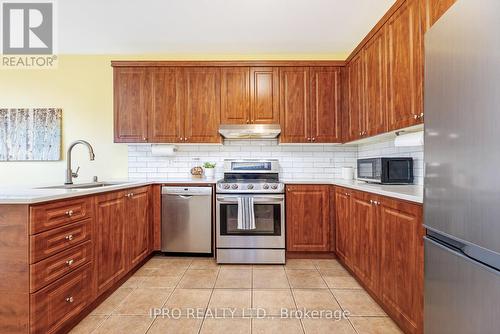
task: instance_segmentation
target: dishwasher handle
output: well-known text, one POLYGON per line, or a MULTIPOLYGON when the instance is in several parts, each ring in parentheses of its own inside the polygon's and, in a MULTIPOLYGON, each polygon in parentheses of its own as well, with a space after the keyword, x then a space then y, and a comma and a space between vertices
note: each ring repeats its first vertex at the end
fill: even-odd
POLYGON ((212 187, 192 187, 164 186, 161 190, 161 194, 164 195, 177 195, 182 197, 183 198, 189 198, 193 196, 211 196, 212 194, 212 187))

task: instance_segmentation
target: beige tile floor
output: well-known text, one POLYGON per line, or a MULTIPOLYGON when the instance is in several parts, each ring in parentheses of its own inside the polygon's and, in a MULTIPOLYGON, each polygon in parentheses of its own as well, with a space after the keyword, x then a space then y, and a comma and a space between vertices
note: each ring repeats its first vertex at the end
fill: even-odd
POLYGON ((125 333, 137 334, 152 333, 165 334, 174 333, 179 334, 240 333, 251 334, 284 333, 375 334, 391 334, 402 333, 386 314, 336 260, 309 260, 291 259, 284 265, 217 265, 213 259, 156 256, 151 259, 77 326, 73 329, 72 334, 125 333), (337 320, 325 317, 316 318, 284 317, 280 316, 283 308, 289 313, 299 310, 310 312, 350 312, 347 316, 337 320), (180 312, 175 317, 161 316, 150 317, 151 308, 180 312), (224 310, 227 316, 223 317, 224 310))

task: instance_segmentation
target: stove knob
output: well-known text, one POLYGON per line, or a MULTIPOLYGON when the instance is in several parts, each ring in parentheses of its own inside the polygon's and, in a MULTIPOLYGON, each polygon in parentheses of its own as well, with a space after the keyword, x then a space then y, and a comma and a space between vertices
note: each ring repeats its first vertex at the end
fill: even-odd
POLYGON ((268 184, 264 184, 263 187, 263 189, 267 190, 268 188, 269 190, 269 185, 268 184))
POLYGON ((238 184, 232 184, 231 188, 234 189, 238 189, 238 184))
POLYGON ((278 186, 277 184, 273 184, 272 186, 271 184, 271 188, 274 190, 275 190, 279 187, 278 186))
POLYGON ((230 187, 230 185, 228 184, 224 184, 223 187, 225 189, 229 189, 230 187))
POLYGON ((254 188, 254 185, 252 184, 248 184, 247 187, 247 189, 251 189, 250 190, 254 188))

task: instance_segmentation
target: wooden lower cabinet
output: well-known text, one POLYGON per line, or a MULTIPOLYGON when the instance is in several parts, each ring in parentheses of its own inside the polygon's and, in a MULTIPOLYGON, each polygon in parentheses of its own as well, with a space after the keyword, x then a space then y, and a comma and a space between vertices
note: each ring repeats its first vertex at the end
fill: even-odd
POLYGON ((424 229, 422 225, 422 206, 418 204, 339 187, 335 188, 335 202, 336 252, 339 259, 356 277, 362 284, 381 305, 392 319, 407 333, 417 334, 423 332, 423 241, 424 229))
POLYGON ((33 205, 17 204, 0 206, 0 333, 45 333, 67 333, 76 323, 109 294, 136 268, 152 253, 152 225, 151 186, 129 189, 33 205))
POLYGON ((95 245, 96 278, 97 290, 98 295, 102 294, 124 275, 127 267, 126 260, 126 246, 125 242, 126 234, 126 220, 129 216, 126 213, 127 206, 125 194, 123 191, 98 196, 96 202, 96 238, 95 245))
POLYGON ((388 312, 407 333, 421 333, 423 329, 423 276, 424 272, 423 257, 423 237, 425 232, 422 223, 422 206, 386 198, 380 200, 379 210, 380 252, 380 290, 379 295, 388 312))
POLYGON ((31 295, 30 301, 31 315, 30 319, 31 327, 31 333, 41 334, 50 333, 56 333, 60 331, 88 305, 92 300, 92 266, 90 263, 76 270, 72 273, 65 276, 61 279, 41 290, 31 295))
POLYGON ((330 189, 328 185, 286 185, 286 229, 287 251, 309 251, 328 252, 330 249, 330 222, 329 195, 330 189))
POLYGON ((345 263, 349 266, 352 258, 353 251, 352 247, 353 245, 352 239, 353 235, 351 231, 352 225, 350 221, 351 214, 350 213, 350 198, 352 194, 351 190, 340 188, 335 188, 335 231, 336 243, 335 248, 337 256, 345 263))
POLYGON ((351 230, 352 236, 351 240, 352 244, 352 253, 353 258, 352 265, 354 271, 357 275, 365 284, 369 288, 374 291, 378 291, 378 284, 379 268, 378 264, 379 254, 378 250, 377 215, 377 208, 372 195, 360 192, 353 192, 351 199, 351 220, 352 225, 351 230))
POLYGON ((124 276, 129 271, 149 255, 151 249, 150 236, 151 231, 149 199, 149 187, 142 187, 98 196, 96 206, 97 220, 96 233, 96 246, 95 250, 96 258, 96 274, 97 294, 99 295, 105 291, 124 276))
POLYGON ((151 249, 150 240, 151 229, 149 200, 150 196, 149 187, 144 187, 128 192, 127 203, 128 221, 126 235, 126 244, 129 251, 128 266, 129 269, 134 267, 149 255, 151 249))

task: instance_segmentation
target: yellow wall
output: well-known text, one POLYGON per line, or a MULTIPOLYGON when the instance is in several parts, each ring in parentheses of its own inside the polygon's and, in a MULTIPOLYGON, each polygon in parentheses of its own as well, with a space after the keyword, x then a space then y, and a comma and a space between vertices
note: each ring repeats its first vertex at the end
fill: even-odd
POLYGON ((73 152, 73 167, 81 166, 79 182, 91 181, 93 175, 98 175, 100 179, 123 178, 127 177, 127 144, 113 144, 112 81, 112 71, 110 60, 127 59, 147 59, 151 60, 170 59, 194 60, 227 59, 345 59, 347 55, 274 55, 211 55, 207 56, 175 55, 168 56, 154 55, 135 56, 97 55, 84 56, 70 55, 59 56, 57 69, 29 70, 0 70, 0 108, 58 107, 63 108, 62 139, 62 160, 53 162, 0 162, 0 186, 7 185, 56 184, 64 182, 66 164, 64 160, 67 145, 73 140, 84 139, 90 142, 94 147, 96 158, 93 162, 89 161, 86 148, 82 146, 76 147, 73 152))

